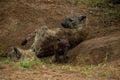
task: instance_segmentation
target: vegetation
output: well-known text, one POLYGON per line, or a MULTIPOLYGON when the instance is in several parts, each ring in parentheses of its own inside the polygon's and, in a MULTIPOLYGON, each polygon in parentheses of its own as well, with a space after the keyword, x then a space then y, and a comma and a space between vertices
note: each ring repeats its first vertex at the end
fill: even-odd
MULTIPOLYGON (((103 69, 101 68, 105 69, 105 65, 107 64, 103 63, 105 64, 101 64, 94 66, 96 65, 81 65, 77 66, 79 65, 74 66, 76 65, 64 64, 65 65, 61 64, 54 64, 46 63, 39 61, 35 60, 25 61, 22 60, 18 62, 14 62, 9 59, 2 59, 0 63, 3 64, 12 64, 17 67, 17 68, 22 69, 28 70, 34 68, 32 67, 37 66, 37 70, 40 70, 45 68, 49 68, 54 69, 61 70, 69 72, 81 72, 81 74, 83 74, 85 76, 89 76, 94 75, 94 72, 92 71, 96 70, 103 69)), ((98 77, 104 78, 108 78, 111 76, 106 72, 99 72, 98 75, 98 77)), ((109 72, 109 70, 114 70, 117 69, 111 66, 107 68, 109 72)))
POLYGON ((29 60, 31 61, 21 61, 17 63, 16 63, 18 67, 22 68, 23 69, 29 69, 31 66, 39 64, 39 61, 35 61, 29 60))
POLYGON ((11 59, 7 58, 2 58, 4 59, 0 59, 0 63, 9 64, 9 63, 13 63, 13 61, 11 59))
POLYGON ((108 77, 110 76, 106 73, 99 73, 98 76, 101 77, 108 77))
POLYGON ((120 10, 114 8, 117 7, 117 4, 113 4, 116 2, 114 0, 113 2, 109 0, 68 0, 69 3, 74 4, 79 6, 83 5, 87 6, 88 11, 89 10, 93 9, 91 10, 96 10, 101 13, 101 9, 104 14, 104 15, 113 16, 110 18, 115 20, 116 18, 117 20, 120 19, 120 10))

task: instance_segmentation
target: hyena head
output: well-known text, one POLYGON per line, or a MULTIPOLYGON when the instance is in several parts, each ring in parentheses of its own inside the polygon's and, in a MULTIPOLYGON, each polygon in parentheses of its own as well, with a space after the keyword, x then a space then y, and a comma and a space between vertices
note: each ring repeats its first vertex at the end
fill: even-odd
POLYGON ((63 20, 61 24, 62 26, 62 27, 66 28, 77 29, 82 29, 84 27, 86 20, 86 16, 80 16, 76 14, 72 14, 70 15, 63 20))
POLYGON ((22 53, 15 47, 10 48, 12 49, 10 53, 8 55, 9 58, 14 61, 19 61, 22 55, 22 53))
POLYGON ((19 48, 13 47, 12 46, 12 51, 10 52, 8 56, 11 60, 16 62, 22 60, 26 61, 33 60, 37 59, 37 58, 34 53, 35 52, 33 52, 29 50, 24 50, 19 48))

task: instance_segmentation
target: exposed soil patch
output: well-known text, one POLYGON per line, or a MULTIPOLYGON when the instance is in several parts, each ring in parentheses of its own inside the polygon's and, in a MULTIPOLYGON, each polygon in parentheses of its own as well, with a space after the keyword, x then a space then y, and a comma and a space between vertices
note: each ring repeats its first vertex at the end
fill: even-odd
POLYGON ((118 80, 120 79, 119 75, 120 77, 120 72, 118 67, 114 67, 112 64, 110 68, 109 66, 111 65, 104 65, 99 67, 95 67, 91 68, 86 66, 86 68, 82 67, 84 68, 78 68, 78 70, 75 66, 68 69, 68 70, 61 67, 61 71, 60 69, 56 69, 55 67, 50 67, 49 65, 49 67, 41 65, 34 66, 30 69, 21 69, 17 68, 14 66, 10 64, 1 64, 0 67, 0 75, 1 73, 0 78, 2 80, 27 80, 25 79, 32 80, 80 80, 78 79, 87 80, 85 79, 90 80, 118 80), (73 69, 75 70, 72 70, 73 69))

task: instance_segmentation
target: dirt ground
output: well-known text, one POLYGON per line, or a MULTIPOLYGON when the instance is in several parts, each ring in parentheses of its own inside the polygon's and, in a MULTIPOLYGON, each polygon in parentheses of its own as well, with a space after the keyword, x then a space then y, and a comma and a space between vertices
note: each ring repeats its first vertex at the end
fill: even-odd
POLYGON ((48 65, 35 65, 31 67, 33 68, 27 69, 21 69, 12 64, 1 64, 0 67, 0 80, 27 80, 25 79, 30 80, 119 80, 120 78, 120 66, 118 69, 118 65, 119 67, 120 65, 119 61, 116 61, 111 63, 98 66, 90 66, 92 67, 86 66, 81 67, 79 66, 71 66, 70 68, 66 66, 59 67, 61 66, 59 65, 55 65, 51 67, 52 64, 48 65))
MULTIPOLYGON (((18 0, 11 1, 13 0, 0 0, 0 51, 2 51, 9 52, 12 45, 13 46, 18 46, 22 48, 27 49, 33 41, 23 48, 20 44, 21 42, 25 37, 25 36, 31 32, 35 29, 38 28, 43 25, 46 25, 51 28, 61 27, 60 22, 68 15, 75 12, 75 13, 79 13, 82 15, 86 15, 88 19, 88 25, 90 28, 90 33, 85 43, 84 42, 71 51, 73 53, 84 52, 86 51, 85 47, 83 50, 81 47, 83 45, 87 45, 92 42, 94 43, 95 42, 99 44, 97 45, 101 44, 104 39, 109 41, 109 43, 118 41, 118 43, 113 45, 115 46, 113 51, 114 53, 114 50, 118 50, 117 54, 113 55, 116 56, 114 61, 111 61, 101 66, 97 66, 91 69, 87 68, 84 68, 76 69, 76 65, 71 68, 76 70, 73 70, 59 69, 52 67, 44 67, 43 65, 35 66, 34 66, 28 70, 24 69, 19 69, 15 66, 12 64, 0 63, 0 80, 120 80, 120 61, 119 57, 120 51, 119 53, 120 47, 117 45, 119 45, 120 37, 119 32, 120 34, 120 25, 119 20, 110 20, 111 16, 102 15, 104 11, 98 11, 90 9, 90 11, 84 4, 82 5, 77 6, 73 4, 72 4, 66 0, 18 0), (34 2, 29 2, 31 1, 36 1, 34 2), (82 51, 79 50, 81 49, 82 51)), ((96 44, 91 44, 92 48, 96 44)), ((72 62, 76 62, 76 58, 75 60, 72 62)), ((82 67, 78 65, 77 65, 77 67, 82 67)), ((115 7, 118 7, 119 10, 119 5, 115 7)), ((108 44, 107 42, 104 44, 108 44)), ((87 47, 89 48, 88 50, 91 48, 87 47)))

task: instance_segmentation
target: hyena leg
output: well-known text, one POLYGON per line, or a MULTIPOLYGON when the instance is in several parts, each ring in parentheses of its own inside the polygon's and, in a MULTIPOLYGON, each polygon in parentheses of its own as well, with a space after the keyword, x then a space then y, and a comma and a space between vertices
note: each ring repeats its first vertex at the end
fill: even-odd
POLYGON ((70 47, 70 45, 69 41, 65 38, 63 42, 64 42, 64 46, 63 53, 64 51, 63 58, 66 63, 67 58, 68 60, 67 53, 70 47))
POLYGON ((68 56, 67 58, 67 54, 69 47, 67 46, 61 51, 57 50, 55 53, 55 58, 54 62, 67 62, 68 56))
POLYGON ((66 62, 66 61, 68 57, 67 58, 67 53, 69 49, 69 45, 70 46, 68 41, 66 39, 62 39, 59 41, 58 42, 55 53, 55 61, 58 62, 66 62))
POLYGON ((68 58, 67 53, 69 49, 68 45, 67 47, 66 45, 64 52, 63 58, 65 62, 66 62, 68 58))
POLYGON ((34 52, 35 52, 35 43, 33 41, 33 43, 29 49, 29 51, 34 52))

